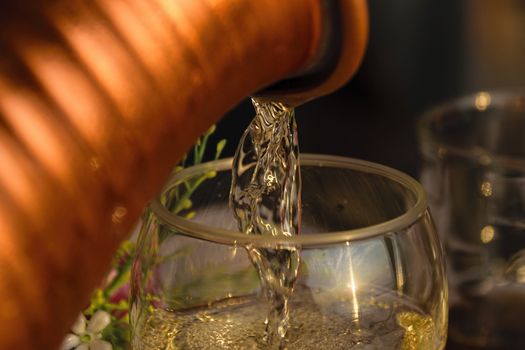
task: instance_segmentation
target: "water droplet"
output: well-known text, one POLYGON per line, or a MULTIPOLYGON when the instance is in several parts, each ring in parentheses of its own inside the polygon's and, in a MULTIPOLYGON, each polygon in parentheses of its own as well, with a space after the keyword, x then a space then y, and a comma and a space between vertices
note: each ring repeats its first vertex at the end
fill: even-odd
POLYGON ((90 168, 94 171, 98 170, 101 166, 101 162, 99 158, 95 157, 92 157, 90 160, 90 168))
POLYGON ((118 206, 113 210, 112 217, 112 222, 116 224, 122 223, 127 213, 127 209, 126 208, 122 206, 118 206))

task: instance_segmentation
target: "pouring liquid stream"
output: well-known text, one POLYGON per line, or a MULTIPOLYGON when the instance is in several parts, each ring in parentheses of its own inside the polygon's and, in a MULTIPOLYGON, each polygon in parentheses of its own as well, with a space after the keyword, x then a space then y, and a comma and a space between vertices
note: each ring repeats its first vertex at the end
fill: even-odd
MULTIPOLYGON (((276 101, 254 99, 252 101, 256 111, 255 117, 242 136, 233 161, 232 182, 230 196, 230 204, 241 231, 247 234, 269 236, 287 236, 298 235, 300 231, 300 198, 301 184, 299 164, 299 153, 297 131, 293 108, 276 101)), ((263 292, 268 302, 269 308, 265 323, 266 327, 263 341, 272 348, 278 348, 286 335, 289 325, 289 299, 293 291, 300 263, 300 252, 298 247, 278 247, 264 248, 248 245, 246 248, 259 276, 263 292)))

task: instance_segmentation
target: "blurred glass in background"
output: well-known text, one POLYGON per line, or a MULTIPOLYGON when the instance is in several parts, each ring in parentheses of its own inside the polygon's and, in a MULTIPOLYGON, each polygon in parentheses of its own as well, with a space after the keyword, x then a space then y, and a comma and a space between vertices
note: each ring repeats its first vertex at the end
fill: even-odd
POLYGON ((419 125, 419 133, 424 161, 420 180, 427 191, 433 215, 447 253, 451 313, 450 318, 449 339, 455 343, 485 349, 525 349, 525 246, 525 94, 480 92, 441 106, 426 114, 419 125))

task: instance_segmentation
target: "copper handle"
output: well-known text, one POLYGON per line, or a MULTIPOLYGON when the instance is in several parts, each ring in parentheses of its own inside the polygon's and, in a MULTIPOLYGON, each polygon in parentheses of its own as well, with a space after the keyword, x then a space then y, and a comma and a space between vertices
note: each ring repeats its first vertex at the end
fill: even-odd
MULTIPOLYGON (((56 349, 67 329, 108 267, 113 253, 137 218, 146 201, 160 188, 170 169, 203 131, 243 97, 306 66, 318 47, 322 22, 319 0, 85 0, 24 1, 0 3, 0 51, 0 271, 0 349, 56 349)), ((345 6, 356 22, 349 25, 354 36, 348 40, 358 48, 348 56, 350 61, 359 61, 366 36, 364 0, 347 0, 345 6)), ((357 67, 350 63, 346 76, 333 81, 346 80, 357 67)))

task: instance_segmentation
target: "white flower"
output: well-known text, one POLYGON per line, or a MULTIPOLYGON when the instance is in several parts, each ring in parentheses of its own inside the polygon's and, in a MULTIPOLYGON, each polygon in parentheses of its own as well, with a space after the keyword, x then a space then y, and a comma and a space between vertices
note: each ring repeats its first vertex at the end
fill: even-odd
POLYGON ((94 313, 88 323, 83 314, 80 314, 78 318, 71 328, 72 333, 68 334, 63 341, 61 346, 61 350, 112 350, 112 344, 101 339, 102 335, 101 334, 103 330, 111 321, 110 313, 100 310, 94 313))

